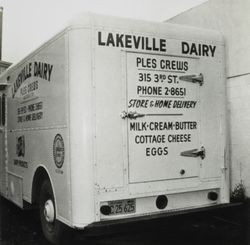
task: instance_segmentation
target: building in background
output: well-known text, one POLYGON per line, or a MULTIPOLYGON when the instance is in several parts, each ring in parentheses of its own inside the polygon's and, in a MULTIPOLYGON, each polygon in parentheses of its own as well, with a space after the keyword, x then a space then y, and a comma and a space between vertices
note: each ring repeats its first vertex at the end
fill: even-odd
POLYGON ((3 22, 3 9, 4 8, 0 7, 0 74, 8 68, 11 64, 11 63, 3 61, 2 60, 2 28, 3 24, 2 26, 3 22))
POLYGON ((250 1, 248 0, 209 0, 207 2, 178 15, 166 21, 167 22, 217 30, 224 35, 226 42, 226 60, 227 64, 226 68, 227 78, 228 107, 229 135, 230 147, 231 177, 232 181, 231 185, 232 191, 240 182, 245 186, 247 196, 250 197, 250 109, 250 28, 250 1))

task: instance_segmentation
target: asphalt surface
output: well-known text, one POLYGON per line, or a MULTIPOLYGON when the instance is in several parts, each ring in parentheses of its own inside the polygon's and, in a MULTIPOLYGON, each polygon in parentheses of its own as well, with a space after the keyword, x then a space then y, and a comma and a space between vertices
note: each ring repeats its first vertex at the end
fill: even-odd
MULTIPOLYGON (((73 232, 71 240, 66 242, 66 244, 109 245, 159 245, 163 244, 174 245, 233 245, 250 245, 250 205, 242 206, 215 211, 184 215, 156 220, 152 222, 146 222, 130 225, 125 225, 118 227, 106 228, 101 235, 97 235, 95 230, 88 232, 88 234, 84 234, 77 232, 73 232)), ((36 217, 37 213, 31 210, 27 211, 21 210, 14 205, 3 199, 0 199, 0 245, 47 245, 49 244, 43 237, 40 226, 39 221, 36 217)))

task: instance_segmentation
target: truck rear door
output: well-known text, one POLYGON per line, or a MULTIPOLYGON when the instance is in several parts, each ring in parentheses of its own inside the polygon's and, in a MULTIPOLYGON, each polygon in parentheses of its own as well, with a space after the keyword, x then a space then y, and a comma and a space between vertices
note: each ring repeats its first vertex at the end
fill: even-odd
POLYGON ((184 178, 191 178, 198 177, 200 172, 200 166, 204 149, 201 143, 200 136, 201 105, 200 100, 201 81, 202 79, 199 68, 199 59, 176 56, 159 55, 129 52, 127 52, 127 111, 124 112, 123 119, 127 118, 128 138, 129 170, 129 183, 136 183, 184 178), (196 81, 191 79, 195 77, 201 80, 196 81))

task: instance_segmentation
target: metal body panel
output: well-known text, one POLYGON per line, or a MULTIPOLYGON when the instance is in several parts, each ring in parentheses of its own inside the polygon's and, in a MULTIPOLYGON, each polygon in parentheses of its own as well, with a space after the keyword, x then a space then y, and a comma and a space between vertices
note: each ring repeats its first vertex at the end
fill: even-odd
MULTIPOLYGON (((147 214, 151 214, 153 215, 157 213, 161 213, 163 214, 167 212, 171 213, 172 212, 174 213, 175 211, 180 210, 191 209, 199 207, 203 207, 216 205, 216 202, 212 201, 207 202, 206 198, 207 194, 207 190, 201 190, 203 191, 195 192, 186 192, 179 194, 180 193, 170 194, 168 196, 168 203, 167 208, 163 209, 165 210, 160 210, 156 207, 155 203, 157 198, 157 196, 149 196, 138 198, 136 200, 136 216, 142 216, 147 214)), ((118 215, 110 216, 101 215, 101 220, 113 220, 120 219, 124 217, 123 213, 122 215, 118 215)), ((134 214, 127 214, 126 218, 136 217, 135 216, 134 214)))
POLYGON ((128 126, 129 182, 132 183, 178 179, 199 177, 201 158, 185 157, 181 156, 181 152, 200 147, 200 125, 199 125, 201 109, 200 104, 200 92, 203 88, 196 84, 178 80, 182 74, 195 74, 200 72, 199 59, 195 59, 182 57, 174 57, 169 47, 168 51, 169 55, 164 55, 136 53, 127 53, 127 111, 136 111, 144 115, 142 118, 127 120, 128 126), (185 68, 178 70, 167 70, 160 67, 162 61, 166 62, 176 62, 188 64, 188 72, 184 71, 185 68), (141 62, 137 67, 136 63, 137 59, 147 60, 147 59, 155 61, 158 67, 154 69, 148 68, 144 68, 141 62), (179 103, 188 101, 193 103, 194 108, 178 108, 179 103), (139 106, 134 103, 135 100, 147 103, 149 105, 139 106), (148 75, 150 82, 145 81, 145 75, 148 75), (186 172, 183 174, 179 173, 182 169, 186 172), (165 123, 165 129, 161 128, 165 123), (183 138, 177 140, 179 136, 183 138), (141 77, 138 82, 138 76, 141 77), (186 141, 186 143, 177 141, 186 141))
POLYGON ((94 152, 95 147, 94 144, 96 128, 94 124, 95 113, 94 104, 95 106, 94 93, 93 73, 92 68, 94 63, 93 59, 92 36, 92 30, 89 28, 72 29, 69 33, 69 93, 70 99, 69 106, 70 138, 70 148, 71 170, 70 180, 71 184, 70 197, 72 201, 72 216, 71 225, 78 227, 83 227, 95 220, 96 211, 95 208, 97 202, 95 194, 95 187, 97 184, 94 168, 97 163, 94 152))
MULTIPOLYGON (((21 177, 22 179, 22 198, 30 203, 32 199, 32 187, 34 174, 39 166, 43 166, 51 180, 56 202, 57 217, 63 221, 71 219, 70 193, 69 168, 69 143, 68 110, 67 71, 67 40, 65 32, 56 37, 39 50, 35 52, 27 59, 26 59, 6 73, 3 79, 7 79, 10 85, 7 90, 8 104, 8 114, 7 112, 8 128, 7 138, 8 160, 7 171, 21 177)), ((11 193, 7 193, 7 198, 11 198, 11 193)))
POLYGON ((121 113, 125 105, 125 101, 124 86, 122 78, 122 54, 119 49, 117 50, 102 47, 97 45, 96 34, 99 31, 95 29, 94 32, 95 38, 93 41, 95 46, 94 67, 95 99, 96 103, 95 107, 96 113, 96 140, 97 182, 100 186, 101 189, 108 189, 124 187, 124 173, 123 171, 125 163, 125 158, 123 150, 124 143, 125 145, 123 131, 124 123, 120 116, 121 113))
POLYGON ((17 205, 22 208, 23 206, 23 181, 22 177, 15 175, 17 174, 13 174, 9 172, 8 173, 8 185, 9 189, 8 198, 17 205))

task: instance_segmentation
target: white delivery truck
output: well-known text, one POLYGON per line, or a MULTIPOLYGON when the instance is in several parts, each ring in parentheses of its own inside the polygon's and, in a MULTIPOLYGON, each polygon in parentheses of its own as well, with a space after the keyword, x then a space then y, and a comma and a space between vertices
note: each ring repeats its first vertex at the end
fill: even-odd
POLYGON ((86 14, 73 21, 71 25, 20 62, 7 70, 0 78, 0 169, 0 185, 1 195, 23 208, 30 205, 38 205, 43 232, 49 241, 58 242, 64 225, 79 229, 97 225, 163 216, 170 213, 186 210, 203 209, 224 205, 229 202, 229 179, 227 157, 225 89, 224 41, 217 32, 170 24, 156 23, 86 14))

